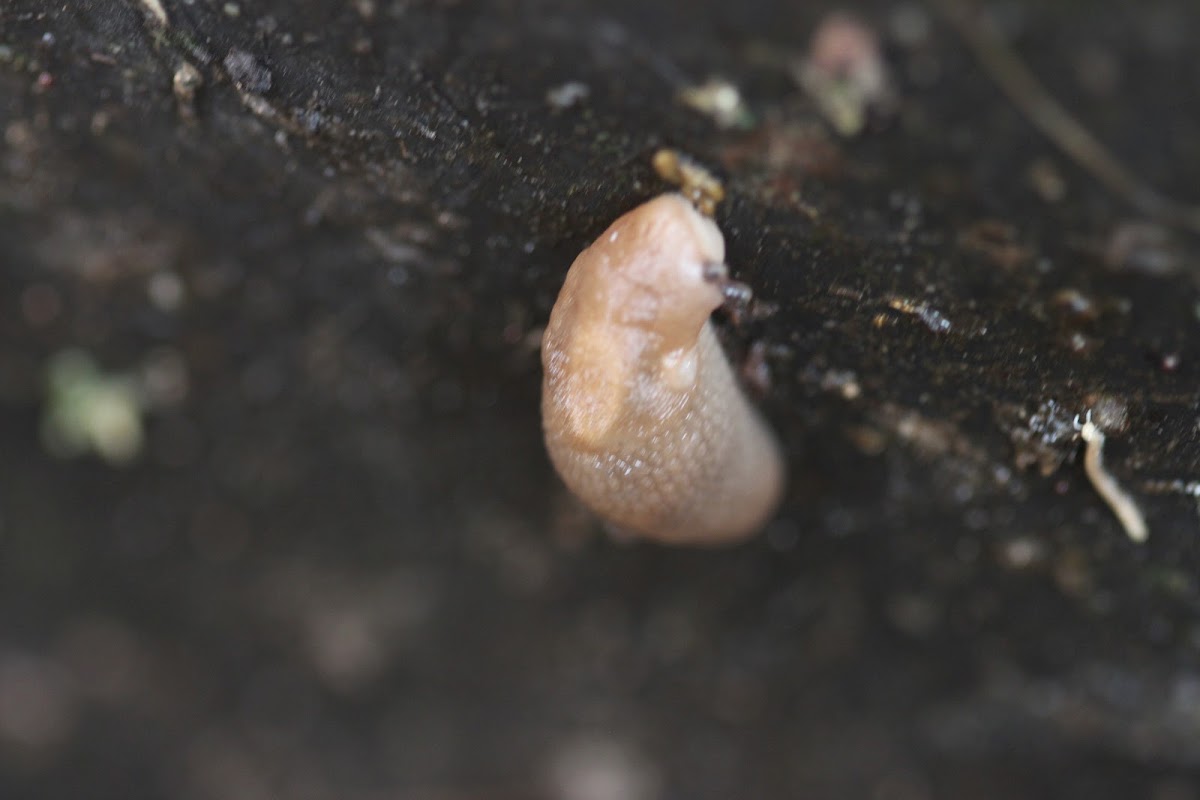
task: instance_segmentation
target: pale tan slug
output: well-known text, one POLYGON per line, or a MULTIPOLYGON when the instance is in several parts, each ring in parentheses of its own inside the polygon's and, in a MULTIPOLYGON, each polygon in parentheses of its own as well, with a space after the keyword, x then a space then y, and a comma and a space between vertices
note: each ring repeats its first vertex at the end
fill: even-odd
POLYGON ((542 407, 545 438, 551 460, 568 487, 596 513, 619 528, 666 543, 715 544, 735 541, 756 532, 772 515, 782 495, 784 476, 783 458, 774 436, 742 393, 708 318, 725 297, 724 239, 717 226, 678 194, 664 194, 623 215, 573 262, 549 319, 541 347, 544 372, 542 407))

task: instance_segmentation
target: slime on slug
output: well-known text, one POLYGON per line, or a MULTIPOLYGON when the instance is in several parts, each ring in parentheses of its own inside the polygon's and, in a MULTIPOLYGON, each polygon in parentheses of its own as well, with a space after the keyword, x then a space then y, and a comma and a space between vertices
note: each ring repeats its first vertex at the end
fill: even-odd
POLYGON ((587 506, 610 523, 635 534, 666 543, 717 544, 738 541, 758 531, 774 512, 783 494, 784 463, 777 440, 740 389, 709 318, 727 299, 745 301, 746 289, 728 279, 724 264, 724 239, 716 225, 679 194, 663 194, 623 215, 572 263, 543 337, 543 426, 550 459, 566 484, 587 506))

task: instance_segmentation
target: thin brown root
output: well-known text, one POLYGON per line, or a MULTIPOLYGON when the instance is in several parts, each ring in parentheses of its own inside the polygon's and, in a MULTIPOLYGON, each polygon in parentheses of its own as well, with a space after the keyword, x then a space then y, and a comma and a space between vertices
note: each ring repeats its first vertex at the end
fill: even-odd
POLYGON ((928 0, 959 33, 985 71, 1034 126, 1079 166, 1142 213, 1164 224, 1180 227, 1200 235, 1200 207, 1183 204, 1165 196, 1139 178, 1052 96, 1025 63, 999 34, 991 20, 970 0, 928 0))

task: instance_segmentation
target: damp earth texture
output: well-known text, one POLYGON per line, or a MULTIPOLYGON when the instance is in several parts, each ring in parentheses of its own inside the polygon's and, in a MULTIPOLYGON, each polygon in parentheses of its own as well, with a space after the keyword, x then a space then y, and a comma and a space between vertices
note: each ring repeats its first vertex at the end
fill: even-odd
POLYGON ((1200 203, 1200 6, 1187 0, 1065 2, 669 0, 455 2, 451 0, 5 0, 0 18, 0 798, 62 797, 613 800, 768 798, 1198 798, 1200 786, 1200 241, 1189 204, 1200 203), (717 311, 710 326, 738 384, 778 439, 787 473, 781 507, 758 534, 719 550, 613 538, 557 477, 542 441, 540 344, 569 265, 623 213, 678 187, 653 162, 663 150, 704 180, 731 278, 753 290, 744 309, 717 311), (1031 119, 1029 73, 1091 137, 1055 117, 1031 119))

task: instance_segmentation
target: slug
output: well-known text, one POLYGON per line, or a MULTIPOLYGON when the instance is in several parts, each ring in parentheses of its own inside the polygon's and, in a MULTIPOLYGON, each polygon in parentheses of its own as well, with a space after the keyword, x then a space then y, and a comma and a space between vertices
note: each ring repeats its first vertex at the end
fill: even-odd
POLYGON ((724 238, 716 225, 679 194, 664 194, 619 217, 571 266, 551 314, 542 342, 543 383, 542 410, 545 441, 552 463, 568 487, 597 514, 621 530, 670 544, 717 544, 733 542, 753 534, 771 517, 782 496, 785 470, 781 450, 770 430, 742 393, 709 319, 734 284, 726 278, 724 238))

